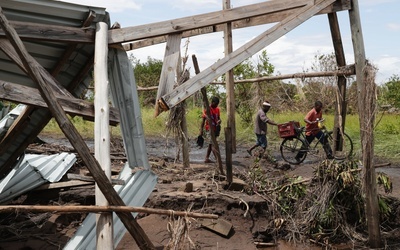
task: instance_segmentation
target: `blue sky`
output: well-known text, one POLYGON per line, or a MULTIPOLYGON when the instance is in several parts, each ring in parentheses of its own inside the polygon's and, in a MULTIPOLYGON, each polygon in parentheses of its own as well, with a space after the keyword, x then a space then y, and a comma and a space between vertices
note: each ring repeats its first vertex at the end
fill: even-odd
MULTIPOLYGON (((360 12, 365 49, 367 58, 378 68, 376 83, 382 84, 395 74, 400 76, 400 19, 398 15, 400 4, 400 0, 359 0, 360 12)), ((288 74, 297 73, 309 69, 314 60, 314 56, 318 54, 328 54, 333 52, 333 48, 327 15, 313 17, 270 45, 265 48, 268 54, 270 61, 275 67, 275 74, 288 74)), ((119 22, 124 27, 146 24, 199 14, 222 10, 222 0, 111 0, 65 0, 63 1, 94 6, 105 7, 110 14, 112 23, 119 22)), ((205 69, 224 56, 223 37, 222 32, 189 38, 188 55, 195 54, 198 60, 201 69, 205 69)), ((341 34, 345 52, 347 64, 355 63, 351 38, 348 11, 338 12, 341 34)), ((233 31, 233 43, 235 50, 256 36, 268 29, 272 25, 264 25, 233 31)), ((162 44, 132 51, 133 55, 144 62, 150 57, 162 60, 166 44, 162 44)), ((232 8, 264 1, 250 0, 231 0, 232 8)), ((188 66, 192 68, 191 62, 188 66)))

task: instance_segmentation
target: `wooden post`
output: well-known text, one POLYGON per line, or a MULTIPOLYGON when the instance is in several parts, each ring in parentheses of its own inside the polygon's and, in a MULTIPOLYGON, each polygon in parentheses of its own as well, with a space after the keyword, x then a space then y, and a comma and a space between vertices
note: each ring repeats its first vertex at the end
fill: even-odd
MULTIPOLYGON (((105 22, 96 23, 95 51, 94 64, 94 76, 95 94, 94 98, 95 116, 94 132, 95 146, 95 158, 97 159, 109 181, 111 182, 111 171, 110 148, 110 135, 108 123, 109 117, 108 91, 109 87, 107 68, 108 50, 107 38, 108 26, 105 22)), ((114 245, 113 240, 113 223, 112 212, 96 214, 96 243, 97 249, 113 249, 114 245)), ((95 186, 95 193, 96 205, 101 206, 108 206, 109 204, 99 188, 97 184, 95 186)))
POLYGON ((374 137, 373 132, 373 128, 375 120, 374 111, 375 111, 374 107, 373 99, 369 98, 371 94, 375 97, 375 93, 370 93, 369 83, 366 80, 365 70, 367 65, 360 18, 358 0, 353 0, 351 10, 349 10, 349 14, 352 37, 353 47, 355 59, 357 83, 360 126, 360 130, 362 150, 362 162, 364 169, 364 181, 366 204, 366 217, 368 226, 369 240, 369 247, 375 249, 383 247, 380 234, 379 211, 376 181, 376 175, 374 167, 374 156, 373 143, 374 137), (372 113, 368 112, 372 110, 372 113))
MULTIPOLYGON (((224 174, 224 171, 222 167, 222 163, 220 151, 218 143, 216 139, 215 133, 213 129, 212 130, 210 125, 210 133, 212 142, 213 150, 216 156, 218 165, 220 172, 220 174, 224 174)), ((209 106, 209 104, 205 88, 202 88, 201 90, 203 101, 205 111, 206 110, 207 114, 208 124, 212 124, 210 111, 209 106)), ((195 69, 195 73, 198 74, 200 71, 198 64, 197 59, 195 55, 192 56, 193 64, 195 69)))
MULTIPOLYGON (((236 136, 235 113, 235 102, 234 81, 233 70, 231 69, 225 74, 226 78, 226 94, 227 100, 226 98, 227 121, 227 125, 230 129, 228 130, 232 133, 231 136, 231 141, 232 145, 230 145, 231 149, 231 153, 236 153, 236 136)), ((233 51, 232 38, 232 24, 233 23, 229 22, 224 25, 224 46, 225 50, 224 53, 226 57, 233 51)), ((223 0, 223 10, 227 10, 231 8, 231 0, 223 0)), ((228 145, 225 146, 228 147, 228 145)))
MULTIPOLYGON (((92 155, 88 147, 81 136, 68 118, 58 101, 51 87, 46 84, 46 75, 39 70, 39 67, 35 66, 37 63, 30 55, 13 27, 9 23, 3 12, 2 8, 0 6, 0 25, 21 59, 31 79, 37 84, 42 96, 46 103, 50 111, 59 125, 60 128, 78 153, 98 184, 101 190, 111 205, 116 205, 125 206, 124 202, 118 194, 113 188, 111 184, 101 169, 100 165, 92 155)), ((140 249, 154 249, 154 245, 153 245, 135 219, 130 213, 118 212, 117 214, 130 233, 136 241, 140 249)))
MULTIPOLYGON (((338 92, 334 126, 334 139, 335 144, 333 149, 334 151, 339 150, 341 151, 343 146, 344 146, 341 134, 344 133, 346 114, 347 103, 346 102, 346 78, 343 76, 338 76, 338 92)), ((342 42, 338 20, 336 13, 329 13, 328 16, 330 27, 333 44, 335 52, 337 65, 339 68, 346 66, 345 55, 342 42)))
MULTIPOLYGON (((226 81, 226 97, 227 123, 227 127, 225 130, 225 136, 226 158, 226 169, 228 181, 230 183, 232 183, 232 153, 236 153, 236 143, 235 108, 235 96, 234 87, 233 68, 225 73, 226 81)), ((224 25, 224 40, 225 56, 228 56, 233 51, 232 38, 232 24, 233 23, 229 22, 224 25)), ((223 0, 223 9, 227 10, 231 8, 231 0, 223 0)))
POLYGON ((225 135, 226 153, 226 171, 227 181, 228 183, 232 183, 233 182, 232 163, 232 145, 231 147, 232 143, 233 145, 231 136, 232 134, 231 129, 230 127, 226 127, 225 130, 225 135))

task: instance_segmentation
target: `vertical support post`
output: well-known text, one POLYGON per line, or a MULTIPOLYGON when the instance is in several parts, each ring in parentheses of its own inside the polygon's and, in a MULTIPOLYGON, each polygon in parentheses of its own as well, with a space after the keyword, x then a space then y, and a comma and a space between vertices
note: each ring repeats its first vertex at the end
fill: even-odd
MULTIPOLYGON (((226 94, 227 100, 226 98, 227 121, 227 127, 229 127, 231 132, 230 136, 232 137, 231 140, 232 153, 236 153, 236 136, 235 113, 235 100, 234 85, 233 70, 231 69, 225 74, 226 78, 226 94)), ((224 48, 225 48, 224 52, 226 57, 233 52, 232 37, 232 24, 229 22, 224 25, 224 48)), ((231 8, 231 0, 223 0, 223 9, 226 10, 231 8)))
MULTIPOLYGON (((94 98, 95 114, 94 134, 95 148, 95 157, 99 163, 111 184, 111 171, 110 148, 109 115, 108 92, 109 86, 107 66, 108 56, 108 35, 108 25, 103 22, 96 23, 95 51, 94 64, 94 76, 95 94, 94 98)), ((101 213, 96 215, 96 243, 97 249, 114 249, 113 238, 113 225, 112 212, 108 212, 106 213, 101 213)), ((101 206, 108 206, 110 202, 108 202, 96 183, 95 192, 96 205, 101 206)))
MULTIPOLYGON (((234 85, 233 70, 231 69, 225 74, 226 78, 226 96, 227 124, 227 128, 225 132, 226 141, 225 139, 226 153, 226 168, 228 180, 230 184, 232 181, 232 161, 228 159, 232 159, 232 153, 236 153, 236 137, 235 114, 235 100, 234 85)), ((233 51, 232 38, 232 25, 230 21, 224 25, 224 40, 225 56, 228 56, 233 51)), ((223 0, 223 9, 226 10, 231 8, 231 0, 223 0)))
POLYGON ((225 131, 225 135, 226 153, 226 169, 227 181, 230 185, 233 181, 232 166, 232 148, 229 146, 227 146, 232 144, 232 143, 231 139, 233 138, 229 135, 233 132, 229 131, 232 129, 230 127, 226 127, 224 133, 225 131))
MULTIPOLYGON (((338 150, 341 151, 343 146, 343 142, 341 134, 344 133, 346 114, 347 105, 346 100, 346 76, 338 76, 338 89, 336 111, 335 115, 334 130, 334 139, 335 144, 333 149, 334 151, 338 150)), ((337 15, 334 11, 334 13, 329 13, 328 16, 330 27, 333 44, 334 50, 335 50, 336 60, 338 67, 342 67, 346 66, 345 54, 344 51, 341 36, 337 15)))
POLYGON ((365 70, 367 65, 361 25, 358 0, 352 0, 352 7, 349 11, 349 16, 351 29, 356 70, 359 114, 362 152, 362 162, 364 169, 364 182, 366 202, 366 217, 368 226, 369 240, 369 247, 372 248, 377 249, 382 247, 380 232, 379 215, 379 210, 376 183, 376 172, 375 174, 373 155, 374 157, 373 142, 374 138, 373 133, 373 128, 375 120, 374 112, 370 112, 371 110, 375 111, 374 103, 375 93, 371 93, 371 90, 366 78, 369 72, 365 70), (374 98, 370 98, 372 94, 374 98))

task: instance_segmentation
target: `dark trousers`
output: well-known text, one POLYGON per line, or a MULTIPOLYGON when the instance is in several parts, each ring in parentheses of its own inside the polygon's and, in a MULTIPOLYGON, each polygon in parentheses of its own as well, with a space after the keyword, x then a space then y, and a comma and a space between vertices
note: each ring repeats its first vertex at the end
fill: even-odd
MULTIPOLYGON (((332 150, 329 144, 322 131, 320 131, 315 135, 310 135, 306 136, 306 141, 307 139, 308 144, 311 144, 314 139, 317 138, 319 139, 327 156, 327 158, 332 158, 332 150)), ((299 152, 296 156, 296 158, 302 158, 304 154, 303 152, 299 152)), ((302 146, 301 151, 306 149, 302 146)))

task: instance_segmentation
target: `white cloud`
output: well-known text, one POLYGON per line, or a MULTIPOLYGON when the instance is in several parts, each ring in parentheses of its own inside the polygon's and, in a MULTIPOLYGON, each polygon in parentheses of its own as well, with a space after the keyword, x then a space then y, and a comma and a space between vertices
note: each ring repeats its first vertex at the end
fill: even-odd
POLYGON ((394 31, 400 31, 400 23, 389 23, 385 26, 387 26, 389 30, 394 31))
POLYGON ((400 57, 396 57, 385 55, 384 56, 374 61, 374 63, 378 68, 379 69, 377 75, 377 83, 379 84, 383 83, 387 81, 389 77, 395 74, 400 75, 400 57))
POLYGON ((210 11, 210 9, 218 8, 218 7, 222 8, 221 2, 218 0, 203 0, 199 1, 187 0, 176 0, 174 1, 170 1, 170 5, 175 9, 182 11, 197 12, 199 12, 199 10, 205 10, 210 11))
POLYGON ((109 12, 120 12, 125 11, 131 9, 135 10, 139 10, 141 7, 141 5, 137 4, 135 0, 115 0, 111 1, 107 0, 84 0, 86 1, 78 0, 63 0, 63 2, 67 2, 72 3, 88 6, 93 6, 107 8, 105 9, 109 12))

